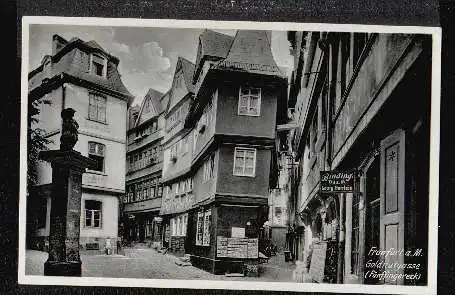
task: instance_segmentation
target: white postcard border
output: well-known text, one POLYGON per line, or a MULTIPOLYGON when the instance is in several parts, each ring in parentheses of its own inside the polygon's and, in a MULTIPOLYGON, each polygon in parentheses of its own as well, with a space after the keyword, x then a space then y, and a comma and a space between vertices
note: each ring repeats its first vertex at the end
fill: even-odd
POLYGON ((405 26, 381 26, 375 25, 341 24, 273 22, 227 21, 156 19, 68 17, 34 16, 24 16, 22 22, 21 108, 20 155, 19 237, 18 276, 18 284, 49 285, 102 286, 137 287, 212 289, 253 290, 333 292, 342 293, 370 293, 379 294, 383 293, 406 294, 436 294, 437 275, 439 171, 440 113, 441 53, 441 28, 437 27, 405 26), (86 277, 58 277, 25 275, 26 182, 27 160, 27 113, 29 58, 29 25, 61 25, 129 27, 194 28, 229 29, 248 29, 286 31, 317 31, 350 32, 406 33, 413 34, 431 34, 433 41, 432 47, 431 102, 429 203, 428 266, 428 286, 404 286, 348 284, 324 284, 300 283, 225 281, 156 279, 110 278, 86 277))

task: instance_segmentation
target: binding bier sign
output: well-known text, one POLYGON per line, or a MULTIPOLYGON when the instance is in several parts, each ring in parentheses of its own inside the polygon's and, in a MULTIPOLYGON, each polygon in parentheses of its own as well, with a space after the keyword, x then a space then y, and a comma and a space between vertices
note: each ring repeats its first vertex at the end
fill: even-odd
POLYGON ((354 183, 355 177, 356 175, 355 171, 320 171, 320 193, 353 193, 355 188, 354 183))

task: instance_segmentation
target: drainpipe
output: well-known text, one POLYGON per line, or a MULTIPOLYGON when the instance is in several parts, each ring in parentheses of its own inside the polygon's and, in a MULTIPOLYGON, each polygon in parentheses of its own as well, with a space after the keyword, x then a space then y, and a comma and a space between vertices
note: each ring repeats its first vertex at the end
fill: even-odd
POLYGON ((340 193, 339 196, 339 210, 340 214, 339 219, 339 230, 338 249, 337 270, 337 283, 339 284, 343 283, 343 258, 345 256, 341 254, 343 254, 344 232, 344 225, 343 221, 344 217, 344 194, 340 193))
POLYGON ((62 86, 62 110, 65 109, 66 99, 66 91, 67 83, 63 83, 62 86))

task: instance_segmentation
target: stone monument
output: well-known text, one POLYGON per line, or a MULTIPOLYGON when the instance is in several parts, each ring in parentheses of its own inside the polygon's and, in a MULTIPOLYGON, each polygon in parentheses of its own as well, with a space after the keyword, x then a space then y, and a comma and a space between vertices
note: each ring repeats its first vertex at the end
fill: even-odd
POLYGON ((94 165, 94 161, 82 155, 73 149, 78 139, 78 124, 73 118, 75 110, 68 108, 61 111, 62 123, 62 127, 60 141, 60 149, 40 152, 40 159, 51 163, 52 171, 51 207, 50 218, 49 249, 48 259, 44 265, 44 275, 49 276, 81 276, 82 268, 79 251, 80 220, 81 212, 82 175, 87 167, 94 165))

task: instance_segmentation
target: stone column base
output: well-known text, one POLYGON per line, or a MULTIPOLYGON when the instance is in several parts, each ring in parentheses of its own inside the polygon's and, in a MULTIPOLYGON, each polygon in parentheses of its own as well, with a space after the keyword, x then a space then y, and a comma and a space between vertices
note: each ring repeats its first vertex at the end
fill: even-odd
POLYGON ((82 269, 82 265, 81 261, 67 262, 62 262, 46 261, 44 265, 44 275, 47 276, 81 276, 82 269))

